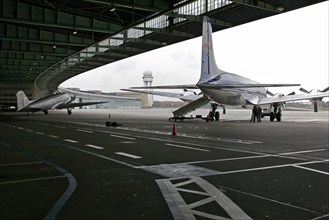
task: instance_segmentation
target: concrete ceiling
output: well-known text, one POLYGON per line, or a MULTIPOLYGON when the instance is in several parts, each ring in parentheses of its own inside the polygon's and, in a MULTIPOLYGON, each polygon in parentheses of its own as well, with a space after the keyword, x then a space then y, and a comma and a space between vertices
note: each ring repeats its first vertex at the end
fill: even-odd
POLYGON ((200 36, 202 16, 206 15, 210 17, 213 23, 213 30, 217 31, 293 10, 321 2, 323 0, 268 0, 264 1, 252 0, 236 0, 232 1, 216 0, 187 0, 183 1, 175 0, 124 0, 118 1, 102 0, 1 0, 0 9, 0 90, 10 87, 12 91, 24 88, 29 88, 34 91, 46 91, 50 93, 56 90, 59 84, 72 77, 91 69, 151 50, 182 41, 200 36))

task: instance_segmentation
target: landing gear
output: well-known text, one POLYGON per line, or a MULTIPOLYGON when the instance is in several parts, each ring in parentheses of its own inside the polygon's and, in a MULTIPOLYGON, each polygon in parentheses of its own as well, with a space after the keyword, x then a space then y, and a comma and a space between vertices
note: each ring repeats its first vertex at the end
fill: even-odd
POLYGON ((215 114, 215 120, 218 121, 219 121, 220 115, 218 111, 216 111, 215 114))
POLYGON ((216 111, 219 105, 216 103, 211 103, 211 107, 208 115, 206 118, 206 122, 217 120, 215 121, 219 121, 220 115, 221 114, 217 111, 216 111))
POLYGON ((67 109, 68 115, 71 115, 72 114, 72 110, 71 109, 67 109))
POLYGON ((48 111, 46 109, 44 112, 45 115, 48 115, 48 111))
POLYGON ((273 105, 274 110, 270 113, 270 121, 273 122, 275 118, 276 118, 278 122, 280 122, 282 117, 282 115, 281 110, 282 112, 281 106, 277 105, 273 105))
POLYGON ((318 112, 318 103, 316 102, 314 102, 314 112, 318 112))

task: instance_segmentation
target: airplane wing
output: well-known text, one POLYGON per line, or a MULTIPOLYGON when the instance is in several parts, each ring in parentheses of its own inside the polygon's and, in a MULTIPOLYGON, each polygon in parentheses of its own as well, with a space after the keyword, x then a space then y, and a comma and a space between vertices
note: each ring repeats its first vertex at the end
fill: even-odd
POLYGON ((281 87, 296 86, 300 86, 300 84, 211 84, 201 83, 203 84, 194 85, 196 84, 178 85, 171 85, 159 86, 139 87, 129 87, 132 89, 199 89, 200 87, 205 88, 221 89, 230 88, 248 88, 267 87, 281 87))
POLYGON ((186 84, 184 85, 172 85, 156 86, 140 87, 129 87, 132 89, 198 89, 198 87, 194 84, 186 84))
POLYGON ((203 83, 203 84, 198 85, 198 87, 206 88, 217 89, 237 88, 251 88, 268 87, 281 87, 296 86, 300 86, 300 84, 207 84, 203 83))
MULTIPOLYGON (((142 90, 126 89, 120 89, 123 91, 134 92, 136 93, 149 94, 161 96, 175 98, 181 98, 183 97, 182 93, 165 92, 153 91, 142 90)), ((148 86, 147 88, 149 88, 148 86)))
POLYGON ((261 98, 257 97, 249 99, 248 100, 251 104, 256 105, 271 104, 276 103, 280 103, 294 101, 303 100, 307 100, 315 98, 318 98, 329 97, 329 92, 323 92, 325 93, 307 94, 300 94, 284 96, 285 95, 276 95, 272 97, 261 98))
POLYGON ((108 103, 106 102, 102 101, 104 102, 88 102, 76 103, 74 102, 68 103, 64 105, 59 107, 60 109, 67 108, 71 108, 84 106, 93 105, 105 103, 108 103))
POLYGON ((17 109, 17 112, 35 112, 41 110, 38 108, 30 107, 29 105, 27 106, 25 106, 17 109))

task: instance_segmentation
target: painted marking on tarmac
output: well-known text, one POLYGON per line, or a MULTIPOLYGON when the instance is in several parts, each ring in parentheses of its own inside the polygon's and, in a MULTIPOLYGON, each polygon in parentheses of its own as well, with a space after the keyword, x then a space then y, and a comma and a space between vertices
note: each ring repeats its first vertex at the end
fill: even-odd
MULTIPOLYGON (((203 191, 204 196, 200 199, 192 203, 186 204, 179 191, 186 191, 186 189, 183 189, 174 184, 169 180, 156 180, 156 184, 157 183, 175 219, 189 219, 194 220, 198 217, 203 217, 209 219, 240 219, 251 220, 252 218, 246 214, 243 210, 221 191, 202 178, 196 177, 192 177, 193 183, 197 184, 203 191), (195 210, 199 207, 210 203, 215 204, 225 210, 225 212, 231 217, 229 218, 219 215, 212 214, 202 211, 195 210)), ((184 186, 192 182, 188 181, 185 181, 179 186, 184 186)), ((189 193, 193 193, 193 191, 189 189, 189 193)), ((200 195, 200 191, 195 193, 199 195, 200 195)))
POLYGON ((93 133, 93 131, 87 130, 77 129, 77 131, 78 131, 86 133, 93 133))
POLYGON ((69 139, 64 139, 64 141, 72 143, 78 143, 78 141, 69 139))
POLYGON ((139 168, 138 167, 129 163, 125 162, 112 158, 93 152, 81 149, 82 148, 78 148, 62 143, 58 143, 58 144, 74 150, 78 151, 91 155, 96 156, 96 157, 111 161, 119 164, 125 165, 129 167, 135 168, 139 168))
POLYGON ((109 136, 119 138, 131 140, 135 140, 135 138, 123 136, 117 135, 113 135, 113 134, 109 136))
POLYGON ((189 147, 181 145, 172 144, 166 143, 165 145, 174 147, 187 149, 200 151, 209 152, 210 150, 203 149, 199 148, 189 147))
POLYGON ((0 167, 12 166, 16 166, 27 165, 40 164, 44 162, 41 161, 37 161, 35 162, 31 162, 19 163, 5 164, 0 165, 0 167))
POLYGON ((66 129, 66 127, 62 126, 55 125, 54 127, 61 128, 62 129, 66 129))
POLYGON ((48 135, 49 137, 54 138, 60 138, 58 136, 52 135, 48 135))
POLYGON ((90 144, 86 144, 85 146, 90 147, 96 149, 105 149, 102 147, 90 144))
POLYGON ((316 172, 322 174, 329 175, 329 173, 327 172, 322 171, 310 168, 297 165, 292 166, 294 167, 307 170, 309 171, 316 172))
POLYGON ((130 154, 122 152, 116 152, 114 153, 122 156, 124 156, 129 157, 134 159, 138 159, 142 158, 142 157, 135 155, 130 154))
POLYGON ((43 134, 45 133, 41 132, 36 132, 36 134, 44 135, 43 134))
POLYGON ((0 185, 8 184, 19 183, 27 182, 36 181, 48 180, 53 179, 61 178, 65 178, 66 176, 63 175, 61 176, 48 177, 40 178, 28 179, 22 180, 10 181, 4 182, 0 182, 0 185))
POLYGON ((25 128, 21 127, 17 127, 18 129, 23 130, 25 128))
POLYGON ((34 131, 30 129, 26 129, 26 131, 31 132, 32 132, 34 131))
POLYGON ((123 141, 119 143, 128 144, 133 144, 137 142, 129 141, 123 141))
POLYGON ((220 175, 230 174, 237 173, 247 172, 263 170, 271 169, 282 168, 289 167, 300 166, 310 164, 321 163, 328 162, 329 160, 329 159, 324 160, 312 161, 296 163, 287 164, 277 165, 271 166, 261 167, 246 169, 237 170, 221 172, 217 173, 220 175))
POLYGON ((329 217, 329 214, 325 214, 327 215, 320 216, 312 219, 310 220, 317 220, 326 219, 324 218, 329 217))
MULTIPOLYGON (((246 140, 235 139, 223 138, 208 137, 200 136, 194 136, 186 134, 180 134, 180 136, 188 137, 189 138, 200 139, 211 140, 215 140, 223 142, 237 143, 242 144, 249 144, 247 145, 254 144, 259 144, 264 143, 260 141, 246 140)), ((132 131, 155 134, 160 134, 170 136, 172 135, 171 132, 167 132, 150 130, 145 129, 131 128, 123 127, 114 128, 117 130, 132 131)), ((105 127, 104 125, 100 125, 88 123, 74 122, 70 122, 70 123, 82 125, 86 125, 96 127, 105 127)), ((113 133, 115 132, 111 132, 101 131, 100 132, 109 133, 113 133)), ((140 136, 143 138, 148 138, 146 137, 140 136)))
POLYGON ((287 206, 302 210, 310 212, 316 213, 318 213, 314 211, 309 209, 297 206, 287 203, 281 202, 277 200, 272 199, 261 196, 247 192, 242 191, 231 188, 230 187, 220 186, 221 188, 229 190, 235 192, 243 194, 257 198, 268 201, 273 202, 278 204, 287 206))
POLYGON ((278 155, 288 155, 297 154, 310 153, 315 152, 324 151, 327 149, 322 149, 324 148, 320 149, 310 150, 301 151, 293 152, 281 153, 278 155))

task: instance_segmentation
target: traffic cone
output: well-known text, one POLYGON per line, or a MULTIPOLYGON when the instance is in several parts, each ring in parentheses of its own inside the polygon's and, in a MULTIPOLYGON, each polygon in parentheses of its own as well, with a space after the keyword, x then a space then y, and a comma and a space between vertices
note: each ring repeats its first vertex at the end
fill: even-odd
POLYGON ((176 125, 174 121, 172 131, 172 135, 175 136, 177 135, 176 125))

